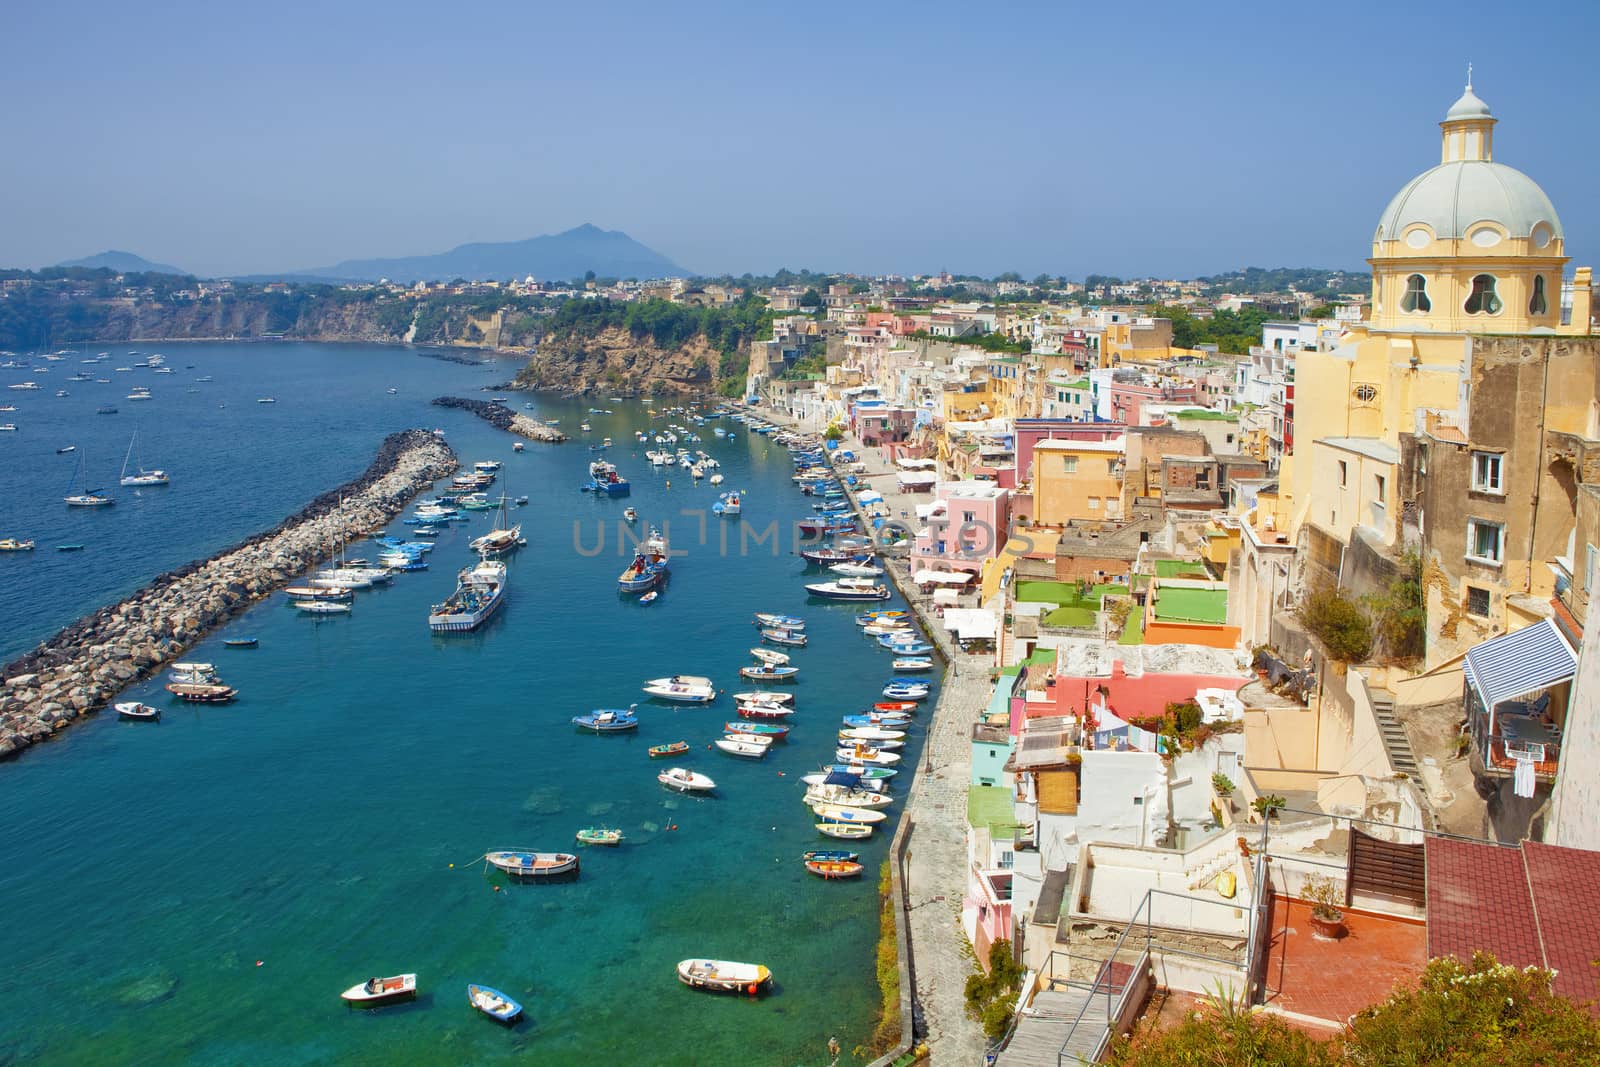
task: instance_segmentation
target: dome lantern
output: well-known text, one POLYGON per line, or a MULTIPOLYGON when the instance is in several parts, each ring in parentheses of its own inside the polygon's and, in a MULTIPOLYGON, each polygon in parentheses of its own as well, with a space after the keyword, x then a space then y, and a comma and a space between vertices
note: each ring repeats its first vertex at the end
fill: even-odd
POLYGON ((1474 93, 1471 81, 1471 67, 1469 63, 1467 81, 1462 95, 1449 109, 1441 126, 1443 137, 1441 164, 1465 160, 1492 162, 1492 137, 1495 120, 1486 103, 1474 93))

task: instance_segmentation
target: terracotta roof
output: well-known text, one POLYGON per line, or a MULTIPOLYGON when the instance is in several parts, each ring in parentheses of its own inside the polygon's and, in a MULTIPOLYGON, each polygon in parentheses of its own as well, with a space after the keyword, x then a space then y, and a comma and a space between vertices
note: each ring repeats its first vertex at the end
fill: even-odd
POLYGON ((1453 956, 1468 962, 1476 949, 1490 951, 1502 963, 1519 967, 1544 964, 1533 904, 1530 897, 1521 853, 1514 849, 1429 836, 1426 843, 1428 957, 1453 956))
POLYGON ((1464 444, 1468 443, 1467 437, 1459 427, 1447 424, 1441 424, 1428 430, 1429 435, 1438 441, 1451 443, 1464 444))
POLYGON ((1578 1002, 1593 1002, 1600 995, 1593 961, 1600 959, 1600 852, 1553 846, 1524 840, 1522 851, 1536 912, 1546 965, 1557 972, 1553 984, 1556 993, 1578 1002))

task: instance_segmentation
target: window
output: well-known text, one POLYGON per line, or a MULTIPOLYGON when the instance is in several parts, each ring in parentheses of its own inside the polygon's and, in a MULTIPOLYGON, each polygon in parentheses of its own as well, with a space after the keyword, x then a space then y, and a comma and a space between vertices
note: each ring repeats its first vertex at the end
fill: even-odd
POLYGON ((1478 519, 1468 519, 1466 556, 1474 561, 1499 565, 1503 559, 1504 524, 1478 519))
POLYGON ((1503 494, 1502 468, 1504 456, 1493 453, 1473 452, 1472 457, 1472 477, 1471 486, 1474 491, 1498 494, 1503 494))
POLYGON ((1535 316, 1542 316, 1548 313, 1545 277, 1536 275, 1533 280, 1532 291, 1529 303, 1529 314, 1535 316))
POLYGON ((1087 506, 1088 510, 1098 510, 1100 505, 1100 500, 1096 497, 1091 496, 1087 498, 1087 506))
POLYGON ((1490 610, 1490 591, 1485 588, 1468 586, 1466 610, 1468 614, 1480 617, 1487 617, 1490 610))
POLYGON ((1473 277, 1471 291, 1464 305, 1464 310, 1469 314, 1479 314, 1496 315, 1502 310, 1502 304, 1496 292, 1496 279, 1490 274, 1480 274, 1473 277))
POLYGON ((1346 461, 1338 461, 1339 486, 1342 488, 1347 486, 1348 466, 1346 461))
POLYGON ((1109 459, 1106 461, 1107 465, 1107 474, 1114 477, 1117 473, 1118 460, 1114 459, 1109 459))
POLYGON ((1420 274, 1412 274, 1407 278, 1406 289, 1401 301, 1401 310, 1410 313, 1425 313, 1431 311, 1431 302, 1426 292, 1426 278, 1420 274))
POLYGON ((1374 475, 1376 496, 1375 505, 1380 508, 1386 507, 1386 478, 1382 475, 1374 475))
POLYGON ((1063 456, 1063 473, 1072 474, 1077 472, 1078 460, 1076 456, 1063 456))

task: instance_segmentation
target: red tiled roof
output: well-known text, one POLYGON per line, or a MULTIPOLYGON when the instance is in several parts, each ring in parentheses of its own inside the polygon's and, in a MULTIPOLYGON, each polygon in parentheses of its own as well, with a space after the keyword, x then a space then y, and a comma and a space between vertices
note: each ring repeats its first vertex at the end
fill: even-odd
POLYGON ((1593 1002, 1600 994, 1594 961, 1600 958, 1600 852, 1553 846, 1526 840, 1521 844, 1528 884, 1531 888, 1546 965, 1557 972, 1553 984, 1556 993, 1578 1002, 1593 1002))
POLYGON ((1519 967, 1545 964, 1521 853, 1514 849, 1429 836, 1425 845, 1426 862, 1428 957, 1455 956, 1466 962, 1475 950, 1491 951, 1499 962, 1519 967))

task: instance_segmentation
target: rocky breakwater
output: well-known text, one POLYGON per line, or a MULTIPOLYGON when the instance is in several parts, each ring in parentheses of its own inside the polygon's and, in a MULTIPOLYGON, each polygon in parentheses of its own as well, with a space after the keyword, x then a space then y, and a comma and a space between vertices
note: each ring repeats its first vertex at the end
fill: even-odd
POLYGON ((337 540, 380 529, 404 508, 411 498, 460 466, 454 452, 441 438, 420 429, 387 436, 371 466, 352 482, 323 494, 278 526, 212 556, 159 576, 128 598, 76 621, 0 671, 0 757, 9 756, 107 704, 121 689, 176 659, 209 630, 327 558, 328 547, 337 540))
POLYGON ((532 440, 550 443, 559 443, 567 441, 568 437, 557 429, 517 412, 503 404, 456 397, 444 396, 433 399, 432 403, 437 406, 467 410, 501 429, 532 440))

